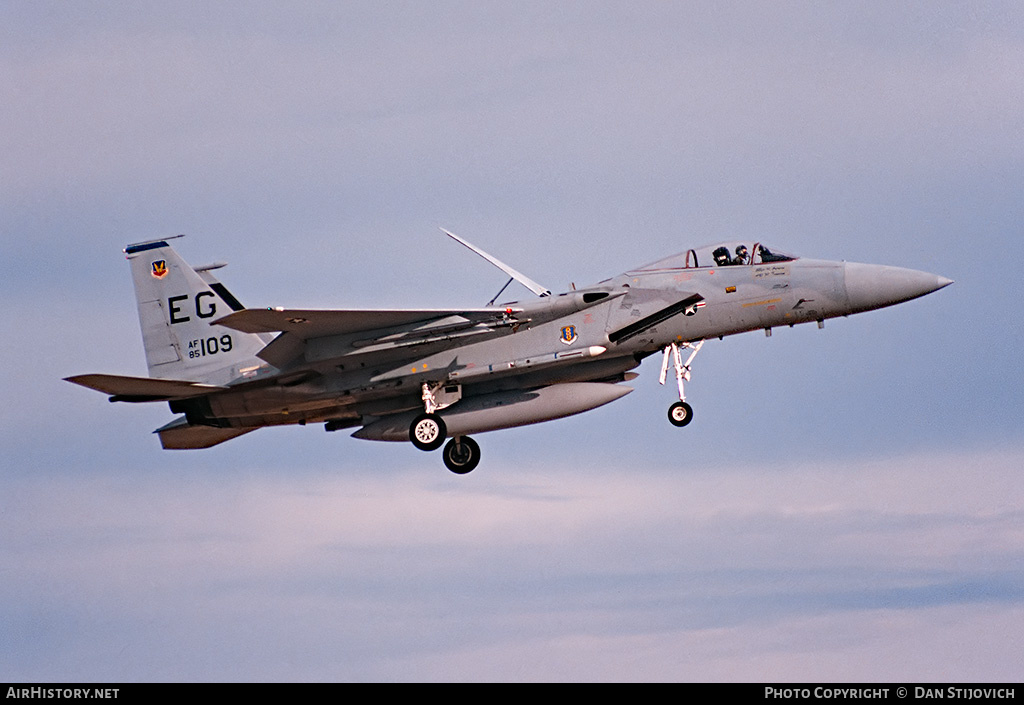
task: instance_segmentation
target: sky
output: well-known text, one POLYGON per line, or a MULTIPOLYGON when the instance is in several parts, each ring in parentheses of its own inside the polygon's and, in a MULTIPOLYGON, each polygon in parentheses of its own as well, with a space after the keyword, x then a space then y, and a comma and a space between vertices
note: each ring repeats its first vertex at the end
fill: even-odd
POLYGON ((0 679, 10 681, 1021 681, 1019 635, 1024 629, 1024 444, 1020 238, 1024 202, 1024 8, 1013 2, 356 2, 1 2, 0 30, 0 290, 5 306, 0 347, 0 679), (642 364, 633 395, 573 419, 480 435, 482 466, 461 478, 410 445, 364 442, 314 427, 265 429, 203 452, 163 452, 151 431, 172 418, 165 405, 117 405, 61 378, 86 373, 146 374, 124 245, 185 232, 176 249, 195 265, 228 260, 221 278, 245 305, 321 308, 477 307, 490 300, 506 278, 439 232, 441 226, 467 238, 553 290, 585 285, 675 252, 721 240, 752 239, 807 257, 888 264, 935 272, 957 282, 940 292, 891 308, 813 325, 713 340, 699 354, 687 392, 696 419, 678 430, 664 418, 675 392, 657 385, 657 359, 642 364))

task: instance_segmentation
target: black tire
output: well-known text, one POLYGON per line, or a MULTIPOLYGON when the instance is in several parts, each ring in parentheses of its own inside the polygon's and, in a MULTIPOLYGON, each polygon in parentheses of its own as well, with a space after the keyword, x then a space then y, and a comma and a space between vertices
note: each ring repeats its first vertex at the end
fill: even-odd
POLYGON ((447 432, 446 426, 442 418, 435 414, 421 414, 414 419, 410 425, 409 436, 410 440, 416 448, 426 451, 436 450, 444 443, 447 432))
POLYGON ((674 404, 669 408, 668 415, 669 420, 674 426, 683 427, 687 425, 692 421, 693 415, 692 407, 688 403, 680 401, 674 404))
POLYGON ((481 452, 478 444, 469 437, 465 436, 449 440, 443 451, 443 458, 445 466, 452 472, 460 475, 468 473, 475 469, 480 462, 481 452))

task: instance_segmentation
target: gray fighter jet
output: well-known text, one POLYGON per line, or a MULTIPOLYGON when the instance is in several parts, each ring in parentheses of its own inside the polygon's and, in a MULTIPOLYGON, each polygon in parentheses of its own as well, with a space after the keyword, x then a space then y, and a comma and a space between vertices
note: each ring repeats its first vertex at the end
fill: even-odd
POLYGON ((78 375, 66 380, 110 395, 110 402, 166 402, 179 417, 155 431, 166 449, 207 448, 267 425, 322 423, 327 431, 358 427, 353 437, 383 441, 408 441, 421 450, 443 449, 444 464, 455 473, 469 473, 480 461, 480 448, 468 435, 560 418, 599 407, 632 392, 627 383, 643 358, 661 352, 661 384, 674 372, 679 400, 670 407, 667 419, 676 426, 687 426, 694 416, 683 392, 694 358, 708 338, 810 322, 876 309, 919 297, 953 283, 942 276, 896 267, 798 258, 757 242, 729 242, 691 250, 641 266, 588 287, 556 294, 448 231, 444 232, 505 272, 537 296, 527 300, 469 309, 429 310, 302 310, 244 308, 211 272, 224 264, 190 268, 165 239, 132 244, 124 250, 131 265, 149 374, 149 378, 99 374, 78 375))

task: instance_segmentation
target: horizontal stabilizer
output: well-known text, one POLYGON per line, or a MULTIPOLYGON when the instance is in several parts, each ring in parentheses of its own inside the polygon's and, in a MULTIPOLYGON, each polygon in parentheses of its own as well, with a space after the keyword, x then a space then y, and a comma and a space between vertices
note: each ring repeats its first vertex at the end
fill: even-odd
POLYGON ((87 374, 64 378, 67 381, 117 397, 124 397, 123 401, 159 401, 178 398, 185 398, 227 389, 223 387, 180 380, 171 380, 103 374, 87 374))
POLYGON ((184 416, 179 418, 153 432, 160 435, 161 442, 163 449, 199 449, 211 447, 245 434, 256 429, 252 428, 221 428, 198 425, 189 425, 184 416))
MULTIPOLYGON (((285 332, 301 339, 308 339, 405 326, 419 325, 452 316, 460 316, 471 322, 500 321, 509 314, 509 309, 495 307, 489 308, 462 310, 297 310, 275 309, 248 309, 236 312, 218 320, 214 324, 247 333, 285 332)), ((520 313, 522 309, 512 309, 512 313, 520 313)))

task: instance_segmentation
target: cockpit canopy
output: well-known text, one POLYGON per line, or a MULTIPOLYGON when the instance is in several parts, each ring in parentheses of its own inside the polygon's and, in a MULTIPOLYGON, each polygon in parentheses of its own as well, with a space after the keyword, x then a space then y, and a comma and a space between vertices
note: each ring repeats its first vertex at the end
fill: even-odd
POLYGON ((753 265, 793 261, 797 257, 757 242, 733 241, 709 245, 671 256, 640 267, 637 271, 668 269, 682 269, 753 265))

